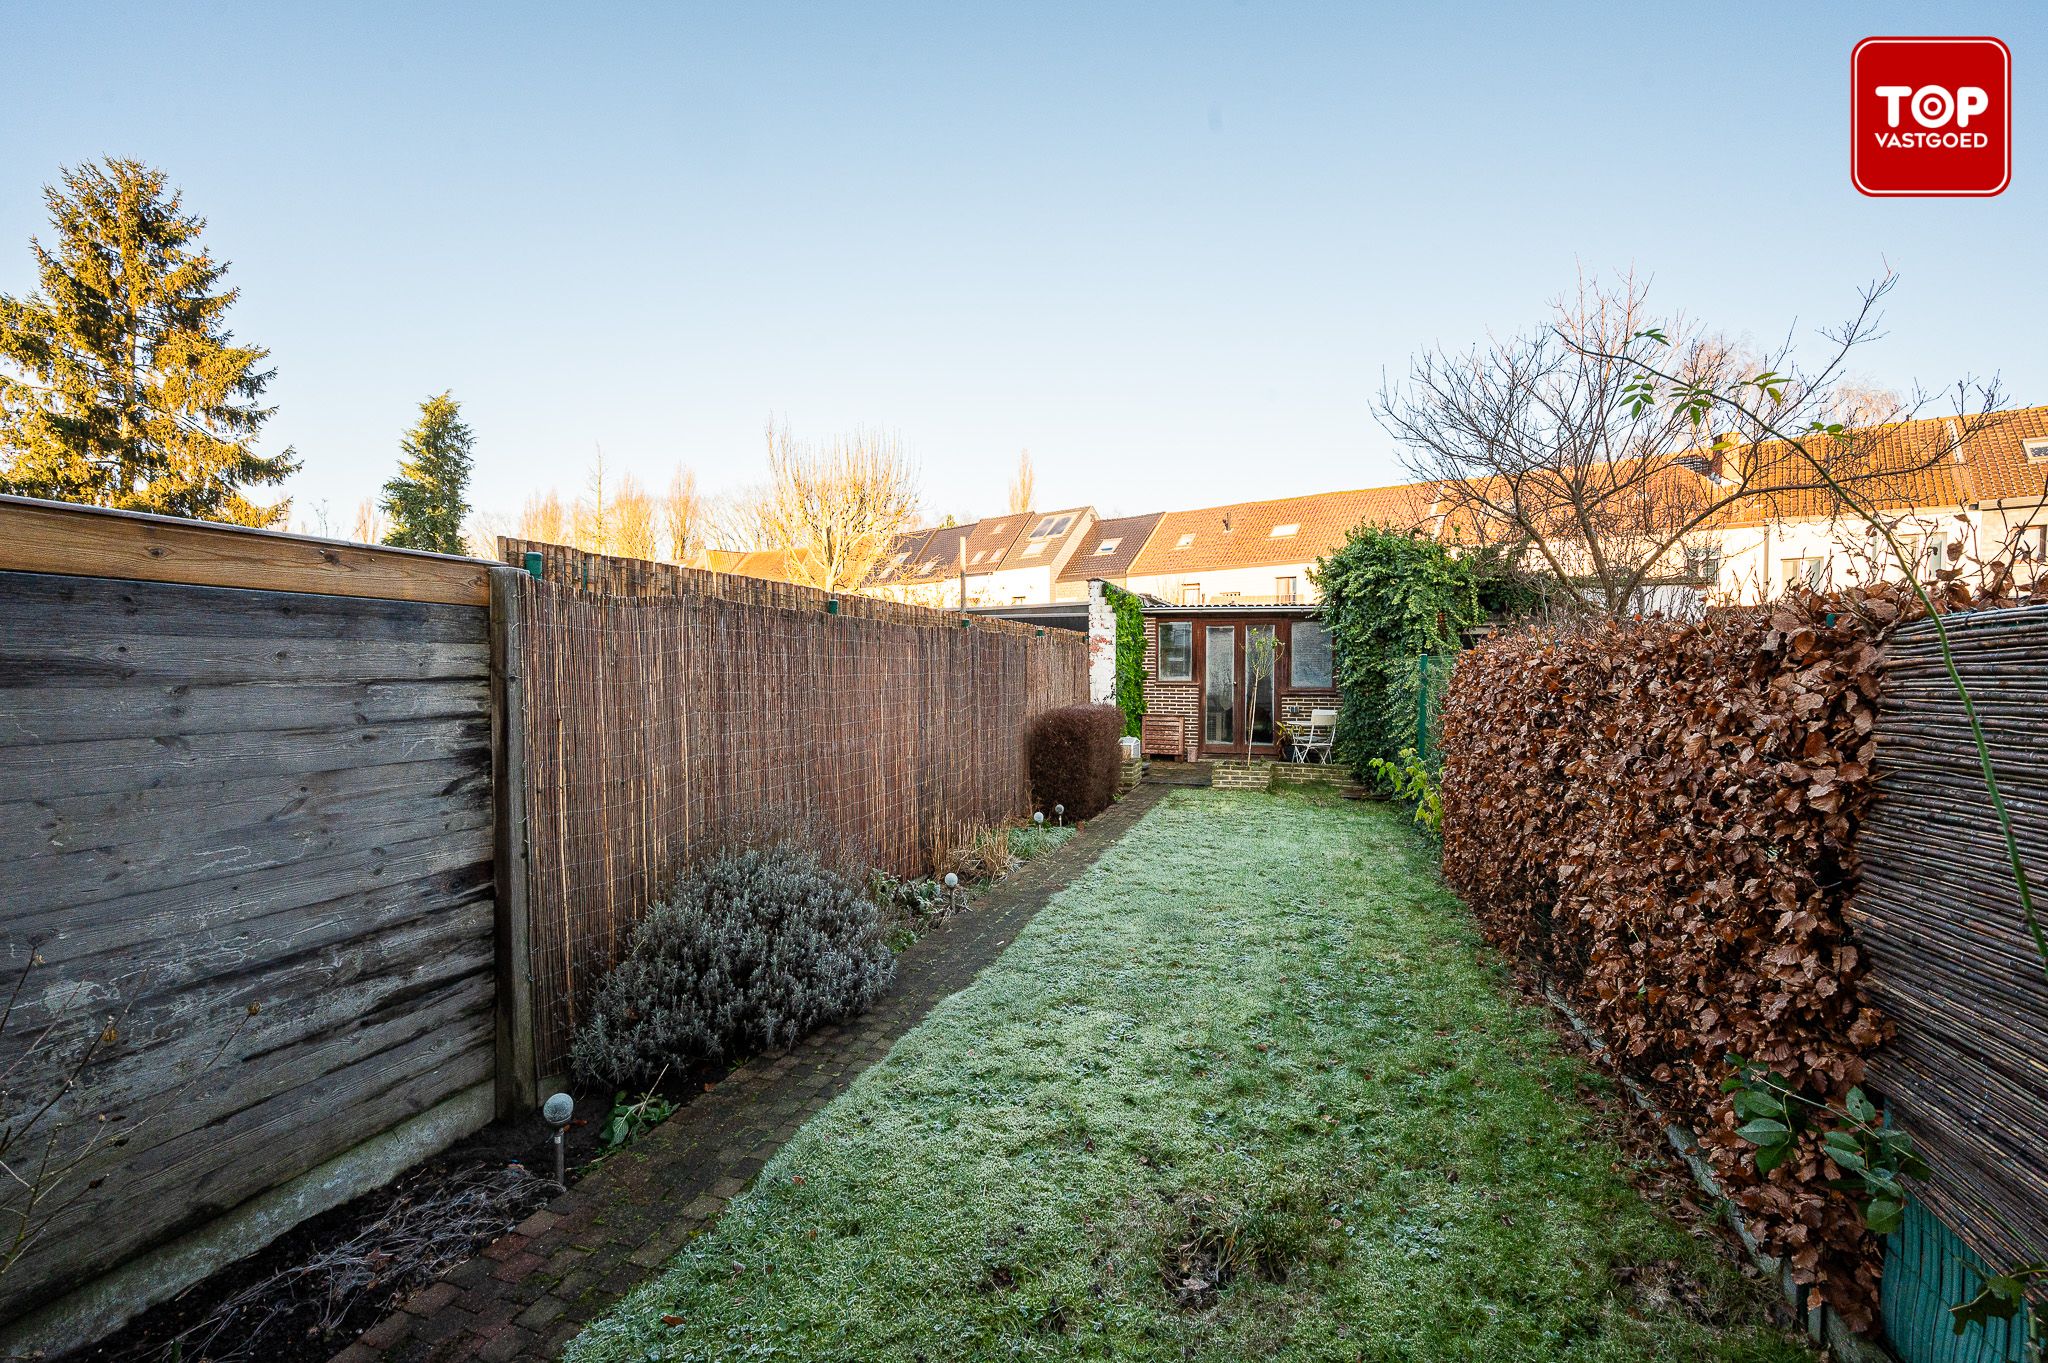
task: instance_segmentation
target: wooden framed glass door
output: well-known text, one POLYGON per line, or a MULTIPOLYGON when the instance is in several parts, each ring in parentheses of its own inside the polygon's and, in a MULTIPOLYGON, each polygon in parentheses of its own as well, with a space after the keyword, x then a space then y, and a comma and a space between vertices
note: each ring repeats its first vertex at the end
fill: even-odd
POLYGON ((1277 750, 1277 651, 1275 626, 1268 624, 1207 624, 1202 629, 1202 747, 1205 755, 1220 756, 1247 752, 1254 756, 1270 755, 1277 750))
POLYGON ((1237 714, 1239 706, 1237 630, 1235 626, 1208 625, 1204 631, 1203 744, 1205 748, 1226 748, 1236 741, 1238 726, 1237 714))

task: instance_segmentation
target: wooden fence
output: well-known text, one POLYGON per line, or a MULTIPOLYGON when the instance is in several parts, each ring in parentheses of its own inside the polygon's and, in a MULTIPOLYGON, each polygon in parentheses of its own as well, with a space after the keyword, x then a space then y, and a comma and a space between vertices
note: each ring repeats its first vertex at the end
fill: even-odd
POLYGON ((0 1350, 77 1340, 180 1284, 173 1268, 104 1291, 78 1315, 15 1332, 25 1315, 57 1311, 66 1292, 159 1248, 191 1275, 396 1172, 373 1155, 330 1165, 372 1139, 422 1120, 444 1141, 490 1118, 494 1072, 492 714, 485 564, 0 498, 0 920, 10 985, 24 986, 0 1033, 7 1123, 60 1085, 68 1057, 101 1036, 89 1077, 7 1154, 17 1172, 32 1168, 53 1129, 60 1164, 96 1132, 95 1113, 115 1115, 126 1145, 105 1148, 31 1213, 19 1184, 0 1189, 9 1239, 27 1212, 38 1237, 0 1281, 0 1350))
MULTIPOLYGON (((950 614, 663 565, 630 565, 554 549, 541 580, 522 583, 516 684, 522 716, 525 879, 537 1074, 559 1074, 589 989, 620 953, 632 924, 666 877, 700 851, 742 830, 775 824, 801 827, 869 863, 900 875, 919 874, 973 829, 1029 810, 1023 743, 1027 717, 1047 707, 1086 700, 1085 640, 1079 634, 950 614), (626 587, 634 596, 583 590, 587 567, 594 584, 626 587)), ((505 541, 502 552, 519 562, 530 546, 505 541)))
MULTIPOLYGON (((1929 1159, 1935 1174, 1920 1191, 1932 1209, 1994 1267, 2034 1261, 2048 1244, 2048 980, 2027 927, 1966 723, 1928 624, 1902 629, 1887 650, 1879 727, 1881 794, 1858 839, 1863 871, 1851 912, 1873 965, 1865 987, 1897 1024, 1897 1038, 1875 1060, 1872 1078, 1929 1159)), ((2014 817, 2037 909, 2048 913, 2048 610, 2029 608, 1949 616, 1947 620, 1959 666, 1986 729, 2005 801, 2014 817)))

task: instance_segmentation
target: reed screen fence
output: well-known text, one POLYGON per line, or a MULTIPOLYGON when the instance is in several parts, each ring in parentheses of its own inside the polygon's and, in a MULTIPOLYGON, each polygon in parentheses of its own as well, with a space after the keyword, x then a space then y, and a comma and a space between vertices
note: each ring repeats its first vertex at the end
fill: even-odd
POLYGON ((527 899, 537 1072, 560 1074, 590 991, 623 951, 639 915, 679 866, 734 837, 785 827, 878 869, 902 876, 921 875, 977 828, 1029 812, 1024 736, 1032 714, 1086 699, 1085 640, 1077 633, 978 621, 903 606, 863 616, 860 603, 828 614, 826 595, 783 584, 759 584, 780 605, 728 598, 754 591, 747 581, 671 568, 669 593, 612 597, 553 580, 523 580, 520 615, 527 899))
MULTIPOLYGON (((1929 624, 1902 628, 1887 648, 1878 726, 1881 793, 1860 834, 1861 878, 1850 912, 1872 964, 1865 988, 1897 1025, 1897 1039, 1873 1058, 1873 1078, 1927 1156, 1935 1174, 1920 1191, 1932 1209, 1990 1263, 2005 1266, 2039 1259, 2048 1247, 2048 985, 2022 914, 2001 834, 1989 804, 1973 743, 1929 624)), ((2024 608, 1951 615, 1947 622, 1959 668, 1981 717, 2038 905, 2048 898, 2048 671, 2048 609, 2024 608)))

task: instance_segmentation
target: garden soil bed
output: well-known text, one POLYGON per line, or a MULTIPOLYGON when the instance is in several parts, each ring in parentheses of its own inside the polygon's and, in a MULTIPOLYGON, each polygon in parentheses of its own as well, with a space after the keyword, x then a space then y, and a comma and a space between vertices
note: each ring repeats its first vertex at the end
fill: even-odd
MULTIPOLYGON (((147 1312, 98 1344, 64 1355, 60 1363, 321 1363, 441 1272, 475 1253, 555 1197, 553 1135, 535 1112, 495 1121, 376 1190, 302 1223, 259 1252, 229 1265, 147 1312), (411 1206, 431 1215, 435 1199, 469 1191, 463 1206, 473 1233, 439 1240, 433 1260, 421 1260, 427 1248, 411 1242, 357 1256, 347 1248, 411 1206), (340 1292, 326 1290, 334 1276, 305 1270, 348 1259, 340 1292), (531 1183, 511 1171, 524 1169, 531 1183)), ((568 1184, 573 1187, 601 1154, 599 1133, 611 1103, 595 1094, 578 1097, 578 1115, 565 1137, 568 1184)), ((680 1106, 726 1076, 728 1066, 702 1066, 683 1079, 665 1082, 658 1092, 680 1106)))

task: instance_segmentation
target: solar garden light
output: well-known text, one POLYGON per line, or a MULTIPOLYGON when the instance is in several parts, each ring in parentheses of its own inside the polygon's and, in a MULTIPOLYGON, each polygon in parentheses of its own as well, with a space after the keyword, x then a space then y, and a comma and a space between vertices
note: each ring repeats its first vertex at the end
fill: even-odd
POLYGON ((1064 803, 1056 803, 1054 807, 1055 816, 1058 822, 1063 825, 1064 807, 1064 803))
POLYGON ((564 1140, 566 1129, 572 1118, 574 1109, 572 1097, 564 1092, 557 1092, 546 1099, 542 1107, 542 1118, 554 1128, 553 1140, 555 1157, 556 1179, 557 1185, 566 1189, 565 1145, 564 1140))
POLYGON ((1043 811, 1034 812, 1033 819, 1035 824, 1041 826, 1045 823, 1045 815, 1043 811))
POLYGON ((960 878, 957 873, 947 872, 943 878, 943 885, 948 897, 954 901, 954 907, 958 907, 963 897, 960 887, 960 878))

